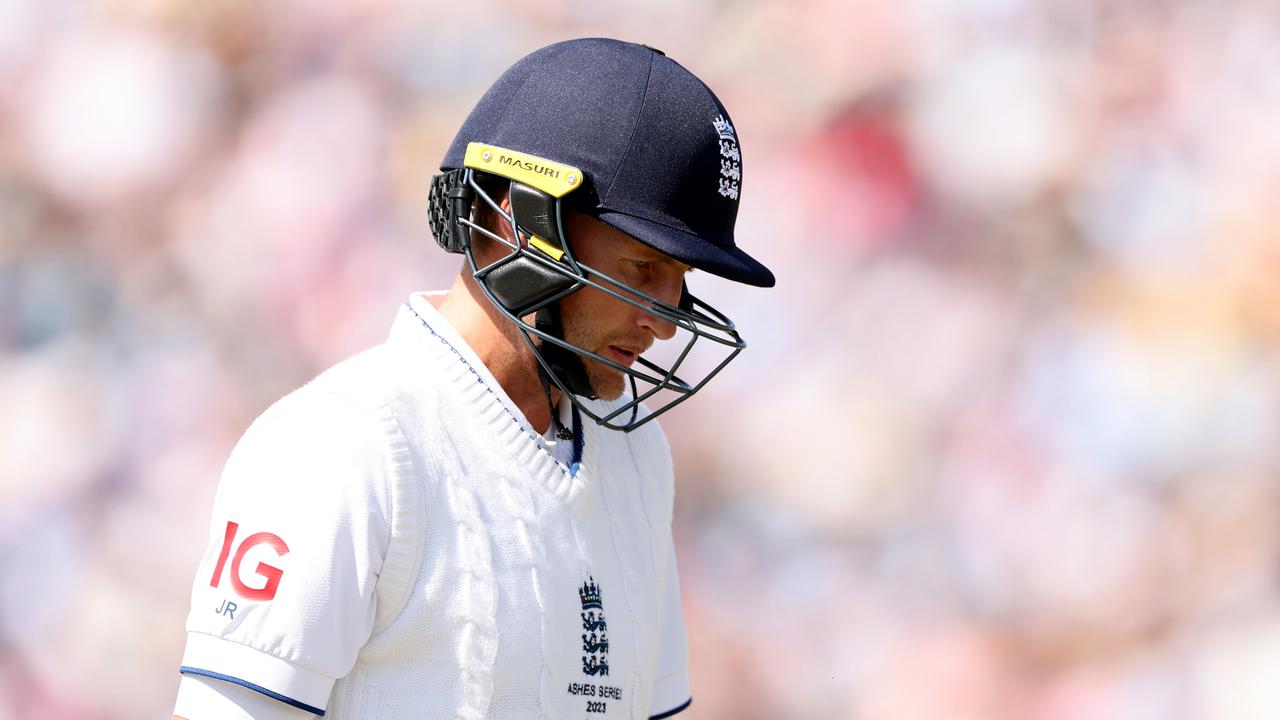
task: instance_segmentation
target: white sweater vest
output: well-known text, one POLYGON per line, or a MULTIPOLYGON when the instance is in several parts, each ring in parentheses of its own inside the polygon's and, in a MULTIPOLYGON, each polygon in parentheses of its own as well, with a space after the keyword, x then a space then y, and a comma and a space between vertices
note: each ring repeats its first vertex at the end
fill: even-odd
POLYGON ((227 464, 215 502, 209 547, 195 579, 183 672, 237 682, 293 705, 339 719, 500 718, 647 718, 677 709, 689 700, 685 641, 671 537, 672 477, 669 450, 655 422, 627 435, 584 423, 581 465, 571 469, 558 462, 464 342, 420 295, 399 314, 388 342, 337 365, 272 407, 246 433, 227 464))

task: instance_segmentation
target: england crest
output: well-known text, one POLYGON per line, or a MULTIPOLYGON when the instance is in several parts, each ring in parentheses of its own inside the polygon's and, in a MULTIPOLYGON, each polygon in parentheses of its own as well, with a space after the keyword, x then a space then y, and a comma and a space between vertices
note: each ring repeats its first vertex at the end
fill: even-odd
POLYGON ((741 176, 741 157, 738 145, 736 133, 732 125, 722 114, 712 120, 712 125, 719 139, 721 158, 720 178, 718 191, 720 195, 733 200, 738 199, 741 176))
POLYGON ((582 612, 581 616, 583 628, 582 639, 583 654, 582 667, 585 674, 591 676, 609 676, 608 653, 609 645, 600 589, 591 576, 579 589, 582 612))

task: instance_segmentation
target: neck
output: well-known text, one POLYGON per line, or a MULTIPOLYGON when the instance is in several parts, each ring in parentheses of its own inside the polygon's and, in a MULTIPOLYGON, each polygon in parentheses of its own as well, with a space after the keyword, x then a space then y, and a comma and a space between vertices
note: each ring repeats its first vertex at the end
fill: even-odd
MULTIPOLYGON (((514 324, 496 309, 468 273, 463 271, 437 308, 474 351, 533 428, 540 433, 545 433, 552 422, 546 393, 539 377, 537 360, 514 324)), ((552 407, 560 401, 560 391, 553 385, 550 390, 552 407)))

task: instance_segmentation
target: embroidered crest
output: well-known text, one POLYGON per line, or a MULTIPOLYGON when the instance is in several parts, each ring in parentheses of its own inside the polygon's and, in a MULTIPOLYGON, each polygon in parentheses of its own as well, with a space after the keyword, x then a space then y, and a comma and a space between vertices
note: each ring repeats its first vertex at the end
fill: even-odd
POLYGON ((720 115, 713 119, 712 124, 719 138, 721 161, 720 177, 718 191, 722 196, 736 200, 739 194, 741 175, 741 158, 735 131, 732 125, 724 116, 720 115))
POLYGON ((593 578, 589 576, 588 581, 581 586, 579 592, 582 610, 581 616, 584 630, 582 637, 584 657, 582 661, 583 673, 592 676, 598 675, 609 676, 607 626, 604 614, 601 593, 593 578))

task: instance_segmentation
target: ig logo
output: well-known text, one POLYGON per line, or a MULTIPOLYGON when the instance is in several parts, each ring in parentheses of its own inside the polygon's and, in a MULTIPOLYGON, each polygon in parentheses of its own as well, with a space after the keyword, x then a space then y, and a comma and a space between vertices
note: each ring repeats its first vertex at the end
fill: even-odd
MULTIPOLYGON (((240 566, 247 552, 256 546, 265 544, 270 546, 279 557, 289 553, 289 548, 281 538, 273 533, 259 532, 248 536, 239 545, 231 561, 231 584, 237 594, 246 600, 267 601, 273 599, 277 591, 283 572, 280 568, 260 561, 253 571, 265 581, 260 587, 249 587, 242 579, 240 566)), ((232 549, 239 526, 236 522, 228 521, 220 554, 210 581, 210 586, 216 588, 220 585, 224 568, 232 549)))

